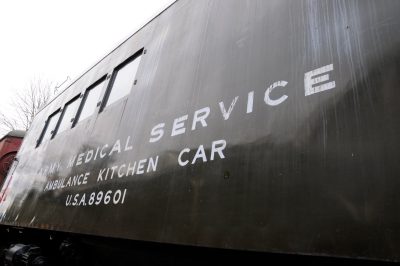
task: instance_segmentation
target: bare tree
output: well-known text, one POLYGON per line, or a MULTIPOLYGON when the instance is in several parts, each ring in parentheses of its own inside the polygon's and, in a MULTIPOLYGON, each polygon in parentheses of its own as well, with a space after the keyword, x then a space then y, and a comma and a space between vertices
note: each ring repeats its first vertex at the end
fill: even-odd
POLYGON ((25 130, 29 129, 34 117, 50 100, 57 92, 59 88, 69 80, 69 76, 65 81, 58 85, 58 84, 55 85, 51 82, 43 82, 40 78, 32 80, 27 90, 17 92, 11 102, 14 112, 13 114, 7 115, 0 112, 0 127, 5 131, 20 129, 25 130))

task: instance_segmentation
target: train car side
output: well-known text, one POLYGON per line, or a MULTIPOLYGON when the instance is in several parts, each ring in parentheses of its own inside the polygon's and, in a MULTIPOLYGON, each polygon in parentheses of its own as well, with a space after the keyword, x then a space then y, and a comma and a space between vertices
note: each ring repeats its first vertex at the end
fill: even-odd
MULTIPOLYGON (((0 188, 2 186, 8 172, 22 142, 23 138, 25 134, 25 131, 14 130, 6 134, 0 141, 0 188)), ((0 196, 0 202, 1 200, 1 194, 0 196)))
POLYGON ((37 115, 22 145, 9 186, 0 205, 0 222, 3 226, 102 237, 131 241, 247 251, 400 261, 400 216, 397 211, 400 206, 398 194, 400 170, 400 122, 399 109, 400 33, 400 1, 238 1, 200 1, 182 0, 176 2, 119 46, 79 78, 37 115))

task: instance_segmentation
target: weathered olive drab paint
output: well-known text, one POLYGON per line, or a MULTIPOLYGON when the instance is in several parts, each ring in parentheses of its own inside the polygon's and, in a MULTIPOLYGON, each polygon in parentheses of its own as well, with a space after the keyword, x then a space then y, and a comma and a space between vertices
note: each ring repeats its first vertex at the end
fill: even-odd
POLYGON ((99 62, 39 113, 25 139, 5 189, 1 193, 0 218, 1 224, 150 241, 249 250, 400 260, 400 87, 400 1, 302 1, 182 0, 175 3, 99 62), (36 147, 36 143, 49 116, 100 79, 105 77, 101 95, 105 94, 114 68, 140 50, 144 49, 130 95, 106 107, 100 113, 101 103, 97 107, 95 114, 77 123, 74 128, 65 130, 36 147))

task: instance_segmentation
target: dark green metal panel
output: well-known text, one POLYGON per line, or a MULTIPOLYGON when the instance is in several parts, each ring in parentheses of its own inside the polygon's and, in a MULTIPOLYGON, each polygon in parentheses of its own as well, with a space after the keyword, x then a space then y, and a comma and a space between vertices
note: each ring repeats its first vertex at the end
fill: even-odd
POLYGON ((399 113, 400 1, 198 1, 180 0, 171 6, 93 67, 42 111, 36 118, 18 155, 19 160, 1 193, 0 220, 2 224, 140 240, 237 249, 392 260, 400 261, 400 199, 398 191, 400 187, 400 118, 399 113), (54 112, 101 78, 112 73, 113 69, 142 48, 145 48, 130 95, 90 117, 35 148, 47 118, 54 112), (75 166, 67 167, 71 159, 75 166), (81 185, 69 186, 75 181, 81 185))

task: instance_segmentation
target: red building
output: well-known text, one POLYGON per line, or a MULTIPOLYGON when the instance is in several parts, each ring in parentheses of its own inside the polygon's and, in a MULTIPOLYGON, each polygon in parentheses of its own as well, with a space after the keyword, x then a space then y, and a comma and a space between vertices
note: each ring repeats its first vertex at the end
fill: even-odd
POLYGON ((6 177, 8 171, 15 157, 22 142, 23 138, 25 134, 25 131, 15 130, 14 130, 5 135, 4 137, 0 139, 0 188, 3 183, 6 177))

